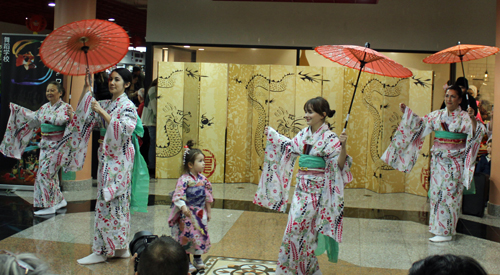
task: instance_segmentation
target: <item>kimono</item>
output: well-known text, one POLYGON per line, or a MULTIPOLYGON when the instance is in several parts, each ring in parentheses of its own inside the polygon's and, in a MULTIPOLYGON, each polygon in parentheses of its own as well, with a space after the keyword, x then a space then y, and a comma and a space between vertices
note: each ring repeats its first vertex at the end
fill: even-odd
POLYGON ((304 153, 304 148, 308 147, 311 151, 305 150, 307 155, 315 156, 323 159, 325 163, 324 169, 314 169, 317 171, 300 171, 297 175, 297 184, 292 202, 287 225, 280 250, 276 274, 321 274, 316 257, 314 253, 317 246, 318 234, 320 233, 338 242, 342 242, 344 199, 344 186, 352 180, 350 169, 352 158, 347 155, 345 165, 341 171, 337 161, 341 151, 341 144, 336 134, 330 131, 328 125, 324 124, 313 134, 309 127, 302 130, 291 140, 269 127, 268 131, 262 175, 254 199, 255 204, 271 209, 285 212, 295 161, 298 156, 304 153))
POLYGON ((201 174, 195 176, 190 173, 182 175, 178 180, 172 198, 172 210, 168 220, 169 225, 171 228, 173 238, 180 243, 187 252, 194 255, 201 255, 207 253, 211 245, 209 235, 207 229, 207 215, 205 207, 205 203, 213 203, 212 186, 205 176, 201 174), (186 217, 181 211, 182 205, 186 205, 191 212, 191 217, 186 217))
POLYGON ((128 249, 127 242, 130 229, 129 219, 130 215, 131 183, 135 152, 132 139, 132 135, 138 122, 135 105, 130 101, 125 93, 120 96, 114 101, 108 100, 99 101, 100 106, 112 117, 108 125, 103 118, 91 109, 91 102, 94 100, 90 92, 87 92, 78 106, 74 118, 68 128, 61 144, 61 154, 55 156, 65 169, 71 171, 81 170, 83 166, 88 142, 94 126, 100 126, 101 133, 100 145, 98 149, 98 172, 97 176, 98 188, 95 211, 95 227, 93 245, 93 253, 113 257, 116 249, 128 249))
POLYGON ((436 134, 431 152, 431 161, 430 166, 431 174, 429 190, 430 210, 429 231, 435 235, 444 236, 455 235, 458 218, 458 212, 461 207, 463 188, 469 188, 474 174, 476 156, 479 150, 481 139, 485 132, 484 125, 478 122, 474 134, 472 124, 469 115, 459 107, 449 115, 446 108, 435 111, 421 118, 414 114, 411 109, 407 107, 397 130, 390 145, 380 159, 400 171, 407 173, 411 171, 416 162, 425 137, 435 130, 436 134))
POLYGON ((39 162, 39 168, 36 177, 34 187, 34 201, 33 205, 36 207, 45 208, 53 207, 64 199, 63 195, 59 187, 58 169, 53 168, 55 165, 51 157, 55 153, 57 145, 63 136, 64 131, 69 120, 68 110, 71 106, 60 99, 55 104, 47 103, 42 106, 39 110, 34 112, 18 105, 10 103, 10 108, 11 112, 4 138, 0 146, 0 150, 5 156, 13 158, 20 159, 29 142, 38 128, 42 127, 42 137, 39 144, 40 151, 39 162))

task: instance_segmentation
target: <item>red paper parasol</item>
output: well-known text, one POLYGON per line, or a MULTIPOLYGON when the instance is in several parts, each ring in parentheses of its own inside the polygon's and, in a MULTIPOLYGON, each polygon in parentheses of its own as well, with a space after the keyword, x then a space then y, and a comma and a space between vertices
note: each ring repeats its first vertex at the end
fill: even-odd
POLYGON ((374 50, 370 49, 370 44, 366 42, 365 47, 348 45, 328 45, 320 46, 315 48, 316 52, 329 59, 340 64, 341 65, 356 69, 360 71, 357 78, 353 95, 343 131, 346 129, 348 122, 350 113, 358 85, 360 76, 363 70, 369 73, 385 76, 403 78, 410 77, 413 75, 411 71, 398 63, 374 50))
POLYGON ((445 49, 427 57, 423 61, 424 63, 433 64, 443 64, 456 63, 461 62, 463 74, 465 78, 463 63, 463 61, 469 61, 484 58, 497 53, 500 49, 496 47, 479 45, 462 44, 458 41, 458 45, 445 49))
POLYGON ((55 71, 67 75, 84 75, 87 73, 93 74, 102 71, 113 66, 123 59, 128 50, 129 42, 129 37, 125 30, 116 24, 105 20, 92 19, 74 22, 60 27, 55 30, 45 38, 40 49, 40 56, 45 65, 55 71))

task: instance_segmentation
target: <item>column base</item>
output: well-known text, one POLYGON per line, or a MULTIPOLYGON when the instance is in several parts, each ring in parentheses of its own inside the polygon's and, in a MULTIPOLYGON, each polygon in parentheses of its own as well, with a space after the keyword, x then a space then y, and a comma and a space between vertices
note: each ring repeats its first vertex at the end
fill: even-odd
POLYGON ((500 217, 500 205, 490 204, 492 203, 488 202, 487 211, 488 214, 492 216, 499 217, 500 217))
POLYGON ((92 188, 92 178, 88 178, 90 179, 80 180, 64 180, 61 182, 63 191, 84 191, 91 190, 92 188))

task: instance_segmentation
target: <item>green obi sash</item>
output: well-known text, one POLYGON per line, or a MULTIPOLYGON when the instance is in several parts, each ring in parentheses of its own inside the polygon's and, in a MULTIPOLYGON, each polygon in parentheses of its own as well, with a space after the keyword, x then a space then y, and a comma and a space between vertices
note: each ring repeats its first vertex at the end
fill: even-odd
MULTIPOLYGON (((317 243, 318 243, 317 249, 315 251, 315 255, 318 256, 322 254, 326 251, 328 255, 329 262, 337 263, 338 259, 339 251, 339 243, 332 238, 322 234, 318 233, 317 243)), ((316 168, 325 168, 326 164, 325 160, 321 157, 308 155, 306 154, 302 154, 299 159, 299 167, 316 168)))
POLYGON ((435 131, 435 136, 436 138, 453 139, 467 139, 467 134, 460 133, 456 133, 445 131, 435 131))
MULTIPOLYGON (((137 136, 143 137, 144 133, 144 130, 141 119, 137 116, 137 122, 136 126, 132 135, 132 140, 135 152, 134 159, 132 175, 131 190, 131 196, 130 209, 132 213, 137 212, 147 212, 147 208, 149 192, 149 173, 147 165, 143 157, 140 152, 140 148, 137 136)), ((106 132, 106 128, 100 128, 100 132, 101 136, 105 136, 106 132)))
POLYGON ((299 159, 299 167, 316 168, 325 168, 326 166, 325 160, 321 157, 313 156, 305 154, 302 154, 299 159))
POLYGON ((59 126, 51 124, 43 123, 41 125, 41 129, 42 133, 46 133, 57 132, 64 131, 66 127, 67 126, 59 126))

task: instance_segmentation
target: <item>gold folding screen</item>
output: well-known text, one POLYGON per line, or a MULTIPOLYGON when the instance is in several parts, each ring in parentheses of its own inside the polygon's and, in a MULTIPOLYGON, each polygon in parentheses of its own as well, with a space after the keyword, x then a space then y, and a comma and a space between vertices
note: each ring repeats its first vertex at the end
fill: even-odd
MULTIPOLYGON (((264 128, 267 124, 290 138, 305 127, 303 104, 309 99, 318 96, 324 96, 336 112, 335 117, 326 119, 337 134, 342 131, 351 100, 358 71, 346 68, 330 68, 302 66, 221 64, 205 63, 173 63, 161 62, 159 68, 159 88, 157 138, 157 178, 176 178, 180 176, 182 160, 182 146, 191 138, 205 153, 207 164, 204 172, 212 182, 247 182, 258 183, 265 145, 264 128)), ((362 73, 347 128, 348 140, 348 154, 354 158, 352 169, 354 180, 347 188, 365 188, 381 193, 403 192, 426 195, 430 140, 426 141, 417 164, 411 173, 406 174, 396 171, 381 161, 380 157, 387 146, 401 118, 399 103, 403 102, 421 116, 431 112, 432 94, 432 72, 414 70, 414 77, 405 79, 392 78, 362 73)))

